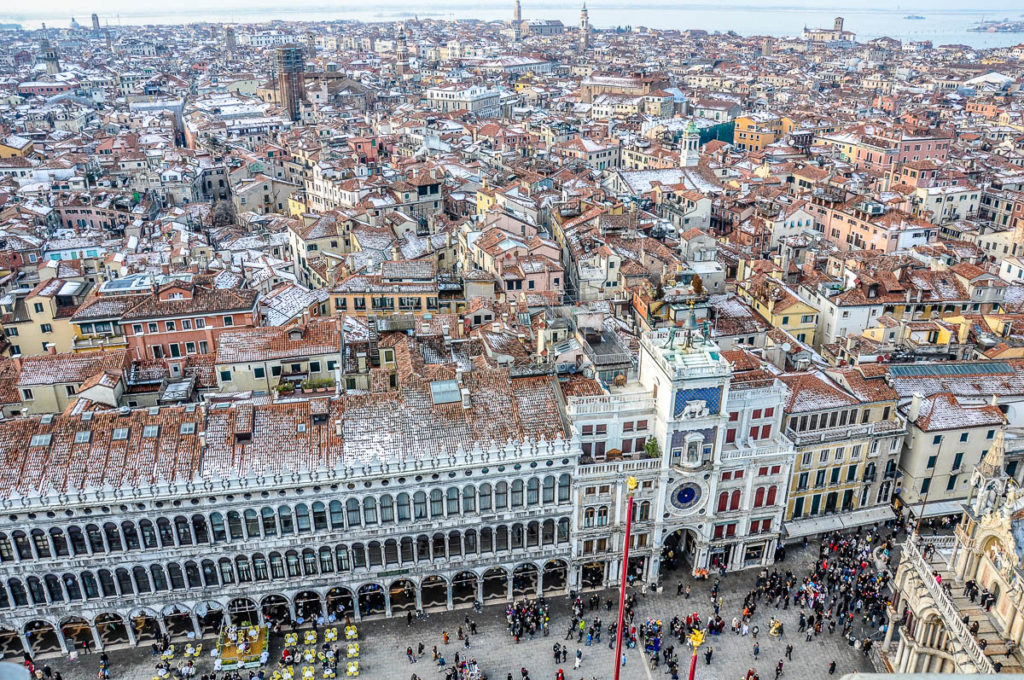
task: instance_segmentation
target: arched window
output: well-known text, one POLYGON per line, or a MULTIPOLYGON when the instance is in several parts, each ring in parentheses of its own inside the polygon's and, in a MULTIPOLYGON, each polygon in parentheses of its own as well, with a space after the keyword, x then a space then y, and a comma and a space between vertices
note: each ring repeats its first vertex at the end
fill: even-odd
MULTIPOLYGON (((90 524, 86 526, 86 533, 89 543, 91 549, 94 554, 102 554, 106 552, 101 531, 95 524, 90 524)), ((18 543, 18 536, 16 531, 14 535, 16 548, 18 543)), ((31 555, 27 556, 22 553, 22 559, 28 559, 31 555)), ((173 537, 170 538, 170 543, 164 545, 173 545, 173 537)), ((165 518, 163 521, 168 522, 165 518)))
POLYGON ((280 554, 281 553, 273 552, 269 554, 270 574, 272 579, 281 579, 285 578, 284 560, 280 554))
POLYGON ((380 515, 380 520, 382 524, 394 523, 394 504, 392 496, 385 494, 379 499, 380 515))
POLYGON ((445 559, 445 555, 446 539, 444 533, 435 533, 432 538, 432 555, 434 560, 445 559))
MULTIPOLYGON (((50 535, 56 556, 61 557, 65 557, 69 556, 69 551, 66 537, 62 529, 54 527, 50 529, 50 535)), ((10 545, 5 536, 0 533, 0 561, 7 561, 13 556, 10 545), (6 544, 6 554, 4 547, 6 544)))
POLYGON ((364 547, 360 542, 352 545, 352 560, 353 568, 365 568, 367 563, 364 547))
POLYGON ((360 508, 359 501, 355 499, 348 499, 346 503, 347 521, 349 527, 355 527, 360 526, 360 508))
POLYGON ((608 520, 609 510, 608 506, 599 506, 597 513, 597 526, 605 526, 608 524, 608 520))
POLYGON ((765 491, 765 487, 758 487, 755 492, 754 507, 761 507, 764 503, 765 491))
POLYGON ((518 549, 523 547, 524 533, 523 528, 521 524, 514 524, 510 532, 511 542, 511 549, 518 549))
POLYGON ((227 522, 228 534, 232 540, 239 540, 244 538, 243 525, 240 513, 236 511, 229 511, 227 514, 227 522))
POLYGON ((551 476, 546 476, 543 481, 542 500, 543 504, 552 504, 555 500, 555 487, 556 483, 555 478, 551 476))
POLYGON ((211 514, 210 521, 214 543, 227 541, 227 533, 223 517, 223 514, 215 512, 211 514))
POLYGON ((449 532, 448 549, 448 553, 449 557, 457 556, 461 556, 461 534, 457 531, 449 532))
POLYGON ((297 533, 305 533, 311 531, 311 521, 308 506, 301 503, 295 506, 295 522, 297 533))
POLYGON ((41 558, 47 558, 51 557, 51 553, 49 545, 49 541, 46 533, 41 529, 34 529, 31 531, 33 544, 35 545, 37 555, 41 558))
POLYGON ((416 559, 418 562, 429 561, 430 557, 430 541, 428 537, 424 535, 419 535, 416 540, 416 559))
POLYGON ((330 547, 321 547, 319 550, 319 568, 321 573, 332 573, 334 570, 333 556, 330 547))
POLYGON ((522 480, 514 480, 511 486, 511 507, 515 508, 523 506, 524 500, 524 484, 522 480))
POLYGON ((404 493, 400 493, 397 497, 397 517, 399 522, 410 521, 412 516, 411 511, 410 498, 408 494, 404 493))
POLYGON ((492 488, 490 484, 484 482, 479 488, 479 508, 481 513, 488 512, 492 509, 492 488))
POLYGON ((503 524, 496 528, 494 541, 495 545, 495 551, 505 551, 509 550, 509 532, 508 527, 503 524))
POLYGON ((735 510, 740 508, 741 491, 737 489, 732 492, 731 500, 730 505, 730 510, 735 510))
POLYGON ((460 494, 458 489, 454 487, 449 487, 446 492, 447 501, 446 506, 446 514, 450 516, 459 514, 460 506, 460 494))
POLYGON ((137 550, 141 548, 141 544, 139 539, 139 535, 133 522, 127 521, 121 522, 121 530, 124 536, 126 550, 137 550))
POLYGON ((559 476, 558 485, 558 503, 569 501, 570 491, 570 478, 568 474, 563 474, 559 476))
POLYGON ((185 562, 185 571, 186 579, 190 588, 202 588, 202 583, 199 568, 197 564, 193 561, 185 562))
POLYGON ((81 581, 84 593, 85 599, 98 599, 100 596, 98 585, 93 573, 87 571, 82 573, 81 577, 81 581))
POLYGON ((283 505, 278 507, 278 515, 280 531, 282 536, 294 534, 294 523, 291 509, 288 505, 283 505))
POLYGON ((188 523, 188 520, 183 517, 174 517, 174 533, 178 538, 178 544, 184 546, 191 546, 191 528, 188 523))
POLYGON ((112 522, 104 523, 103 529, 110 552, 120 552, 122 549, 121 537, 117 525, 112 522))
POLYGON ((263 531, 265 536, 269 537, 276 536, 276 526, 274 510, 270 507, 264 507, 261 511, 263 531))
POLYGON ((326 506, 321 502, 318 501, 313 503, 312 508, 312 513, 313 531, 325 531, 328 527, 328 523, 326 511, 326 506))
POLYGON ((552 518, 548 520, 545 520, 542 526, 542 545, 551 545, 555 543, 555 533, 556 523, 552 518))
POLYGON ((340 501, 334 500, 329 503, 330 521, 331 527, 335 529, 344 528, 344 522, 343 507, 340 501))
POLYGON ((638 519, 641 521, 645 521, 650 519, 650 510, 651 506, 650 502, 645 500, 646 501, 641 502, 639 508, 639 515, 638 519))
POLYGON ((26 588, 19 579, 10 579, 8 582, 8 588, 10 591, 12 600, 15 607, 28 605, 28 598, 26 588))
POLYGON ((192 528, 197 544, 205 544, 209 543, 209 535, 206 516, 200 514, 196 514, 191 517, 192 528))
POLYGON ((256 538, 260 538, 260 529, 259 516, 254 509, 249 509, 244 512, 245 529, 247 538, 251 539, 256 538))
POLYGON ((439 517, 443 516, 443 492, 439 489, 435 489, 430 492, 430 511, 431 517, 439 517))
POLYGON ((500 510, 507 509, 508 505, 508 486, 506 482, 498 482, 495 486, 495 509, 500 510))
POLYGON ((52 574, 47 574, 44 578, 46 589, 52 602, 62 602, 64 599, 62 590, 59 578, 52 574))
POLYGON ((126 568, 118 568, 115 572, 118 585, 120 588, 122 595, 130 595, 134 593, 134 590, 130 574, 126 568))
POLYGON ((28 590, 34 604, 39 605, 46 604, 46 597, 40 580, 34 576, 30 576, 27 580, 28 590))
POLYGON ((365 525, 377 525, 377 510, 376 499, 371 496, 363 498, 363 521, 365 525))
POLYGON ((74 602, 82 599, 82 590, 78 584, 78 580, 73 573, 67 573, 60 578, 60 579, 68 590, 68 599, 74 602))
POLYGON ((337 545, 335 551, 337 570, 340 572, 348 571, 350 567, 349 551, 345 545, 337 545))
POLYGON ((217 568, 215 564, 212 560, 203 560, 201 564, 201 569, 204 585, 207 587, 214 587, 219 585, 217 568))
POLYGON ((476 504, 476 489, 471 484, 462 489, 462 510, 464 514, 472 513, 475 512, 476 504))
POLYGON ((535 547, 539 545, 540 535, 540 527, 539 522, 531 522, 527 525, 526 532, 526 547, 535 547))
MULTIPOLYGON (((171 563, 167 565, 168 578, 172 590, 181 590, 185 588, 185 584, 184 575, 180 566, 176 563, 171 563)), ((100 572, 101 580, 102 581, 103 572, 100 572)))
POLYGON ((532 478, 528 480, 527 489, 526 504, 531 507, 535 506, 539 504, 539 495, 540 483, 537 478, 532 478))
POLYGON ((584 512, 584 527, 590 527, 594 526, 595 521, 596 513, 594 508, 587 508, 584 512))
POLYGON ((494 551, 494 537, 492 529, 484 526, 480 531, 480 553, 489 553, 494 551))
POLYGON ((151 589, 148 574, 144 567, 140 566, 136 566, 132 570, 133 577, 136 589, 139 594, 143 594, 151 592, 151 589))
POLYGON ((156 529, 151 521, 147 519, 139 521, 139 530, 143 547, 147 549, 153 549, 158 547, 158 542, 156 529))
POLYGON ((285 556, 285 560, 286 564, 288 577, 295 578, 301 576, 299 557, 298 553, 295 551, 288 551, 285 556))
POLYGON ((472 529, 466 531, 463 538, 465 554, 469 555, 477 553, 477 538, 476 531, 472 529))
POLYGON ((253 577, 249 561, 247 557, 243 556, 238 556, 235 561, 235 565, 239 583, 251 582, 253 577))
POLYGON ((174 519, 175 531, 180 545, 185 546, 192 545, 192 540, 190 524, 186 518, 179 516, 174 519))
POLYGON ((218 565, 220 572, 220 578, 222 583, 226 585, 233 584, 235 581, 233 568, 231 560, 227 558, 222 558, 218 561, 218 565))
MULTIPOLYGON (((155 591, 164 591, 168 589, 167 579, 162 566, 158 564, 155 564, 150 566, 150 572, 152 579, 153 587, 155 591)), ((83 574, 83 583, 86 577, 83 574)))
POLYGON ((775 505, 777 497, 777 491, 778 491, 776 486, 772 486, 768 489, 766 505, 775 505))
POLYGON ((384 542, 384 561, 386 565, 399 564, 399 555, 398 542, 392 538, 384 542))
POLYGON ((415 561, 415 543, 411 537, 404 537, 401 539, 400 550, 400 558, 402 563, 410 563, 415 561))
POLYGON ((717 511, 720 512, 726 511, 728 508, 728 499, 729 495, 727 491, 722 491, 719 496, 717 507, 717 511))
POLYGON ((317 554, 311 549, 305 549, 302 554, 303 573, 308 576, 317 574, 317 554))
MULTIPOLYGON (((68 535, 74 556, 87 554, 88 550, 84 534, 80 528, 76 526, 72 526, 68 528, 68 535)), ((150 523, 150 529, 152 532, 152 526, 150 523)), ((150 547, 156 547, 155 544, 150 547)))

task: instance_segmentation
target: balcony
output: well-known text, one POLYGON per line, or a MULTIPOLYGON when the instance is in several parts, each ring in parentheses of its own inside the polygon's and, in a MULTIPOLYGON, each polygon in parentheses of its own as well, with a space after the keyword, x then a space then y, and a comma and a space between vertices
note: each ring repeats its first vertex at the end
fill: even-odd
POLYGON ((849 425, 831 428, 799 432, 787 428, 786 435, 798 446, 874 436, 894 436, 906 434, 906 426, 903 419, 878 421, 870 423, 849 425))
POLYGON ((128 346, 126 338, 122 335, 92 334, 74 336, 72 343, 72 347, 73 351, 88 351, 110 349, 120 349, 128 346))
POLYGON ((756 446, 729 448, 724 449, 721 454, 721 459, 723 462, 753 458, 768 457, 792 453, 792 447, 784 445, 773 444, 762 446, 756 446))

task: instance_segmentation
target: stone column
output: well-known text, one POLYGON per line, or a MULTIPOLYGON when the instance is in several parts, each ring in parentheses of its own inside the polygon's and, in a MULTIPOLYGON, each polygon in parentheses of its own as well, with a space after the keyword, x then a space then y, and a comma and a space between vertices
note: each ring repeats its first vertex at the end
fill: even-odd
POLYGON ((514 571, 508 574, 507 579, 507 600, 511 602, 514 600, 514 571))
POLYGON ((476 579, 476 600, 482 604, 484 599, 483 580, 482 576, 476 579))
POLYGON ((101 651, 105 648, 100 634, 95 624, 90 624, 90 631, 92 635, 94 646, 97 651, 101 651))
POLYGON ((129 622, 125 621, 125 630, 129 639, 130 645, 134 647, 137 646, 138 642, 135 632, 129 622))
POLYGON ((450 583, 446 583, 446 606, 447 610, 452 610, 454 605, 453 602, 453 596, 454 582, 450 583))
POLYGON ((68 644, 62 630, 58 626, 55 630, 57 640, 60 647, 62 653, 66 655, 68 652, 68 644))
POLYGON ((202 638, 202 631, 198 615, 194 611, 190 612, 190 616, 193 627, 195 633, 197 638, 202 638))
POLYGON ((164 636, 168 634, 168 631, 165 618, 162 615, 156 619, 161 636, 164 636))
POLYGON ((25 653, 29 654, 30 656, 34 656, 34 652, 29 640, 28 636, 21 630, 18 631, 18 636, 23 646, 25 653))
POLYGON ((390 588, 384 587, 383 586, 384 596, 385 614, 388 618, 392 617, 392 608, 390 594, 390 588))
POLYGON ((544 572, 543 568, 538 568, 537 579, 536 596, 538 599, 543 596, 544 576, 544 572))
MULTIPOLYGON (((415 604, 417 611, 422 610, 422 591, 421 593, 422 584, 417 584, 415 590, 415 604)), ((482 593, 482 586, 481 591, 482 593)))

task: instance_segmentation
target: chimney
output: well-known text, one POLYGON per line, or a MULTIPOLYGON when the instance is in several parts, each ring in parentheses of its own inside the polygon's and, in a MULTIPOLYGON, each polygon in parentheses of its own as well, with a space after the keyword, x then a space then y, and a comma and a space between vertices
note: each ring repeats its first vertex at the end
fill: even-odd
POLYGON ((991 397, 990 401, 990 405, 996 407, 1000 406, 999 405, 999 396, 995 394, 994 393, 991 397))
POLYGON ((14 354, 11 358, 17 371, 20 373, 23 365, 22 358, 21 354, 14 354))
POLYGON ((53 343, 46 343, 46 350, 49 355, 57 355, 57 350, 56 345, 53 343))
POLYGON ((912 399, 908 408, 907 415, 908 421, 914 422, 918 419, 923 399, 923 395, 918 392, 914 392, 912 399))
POLYGON ((468 409, 471 407, 471 403, 470 392, 468 388, 463 387, 460 391, 462 402, 462 406, 464 409, 468 409))

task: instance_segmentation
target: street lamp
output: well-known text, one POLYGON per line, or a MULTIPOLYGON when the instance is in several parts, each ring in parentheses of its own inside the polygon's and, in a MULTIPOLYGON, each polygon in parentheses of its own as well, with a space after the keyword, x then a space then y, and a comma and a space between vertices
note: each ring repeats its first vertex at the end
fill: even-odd
POLYGON ((689 674, 689 680, 694 680, 698 654, 698 648, 705 640, 705 632, 702 630, 695 630, 690 634, 689 638, 692 648, 692 655, 689 674))
POLYGON ((624 607, 628 570, 628 561, 630 541, 632 515, 634 500, 634 492, 638 485, 636 478, 631 476, 626 481, 628 495, 625 538, 618 608, 618 612, 616 633, 617 637, 616 644, 614 680, 619 680, 621 665, 621 653, 623 633, 623 625, 624 607))

